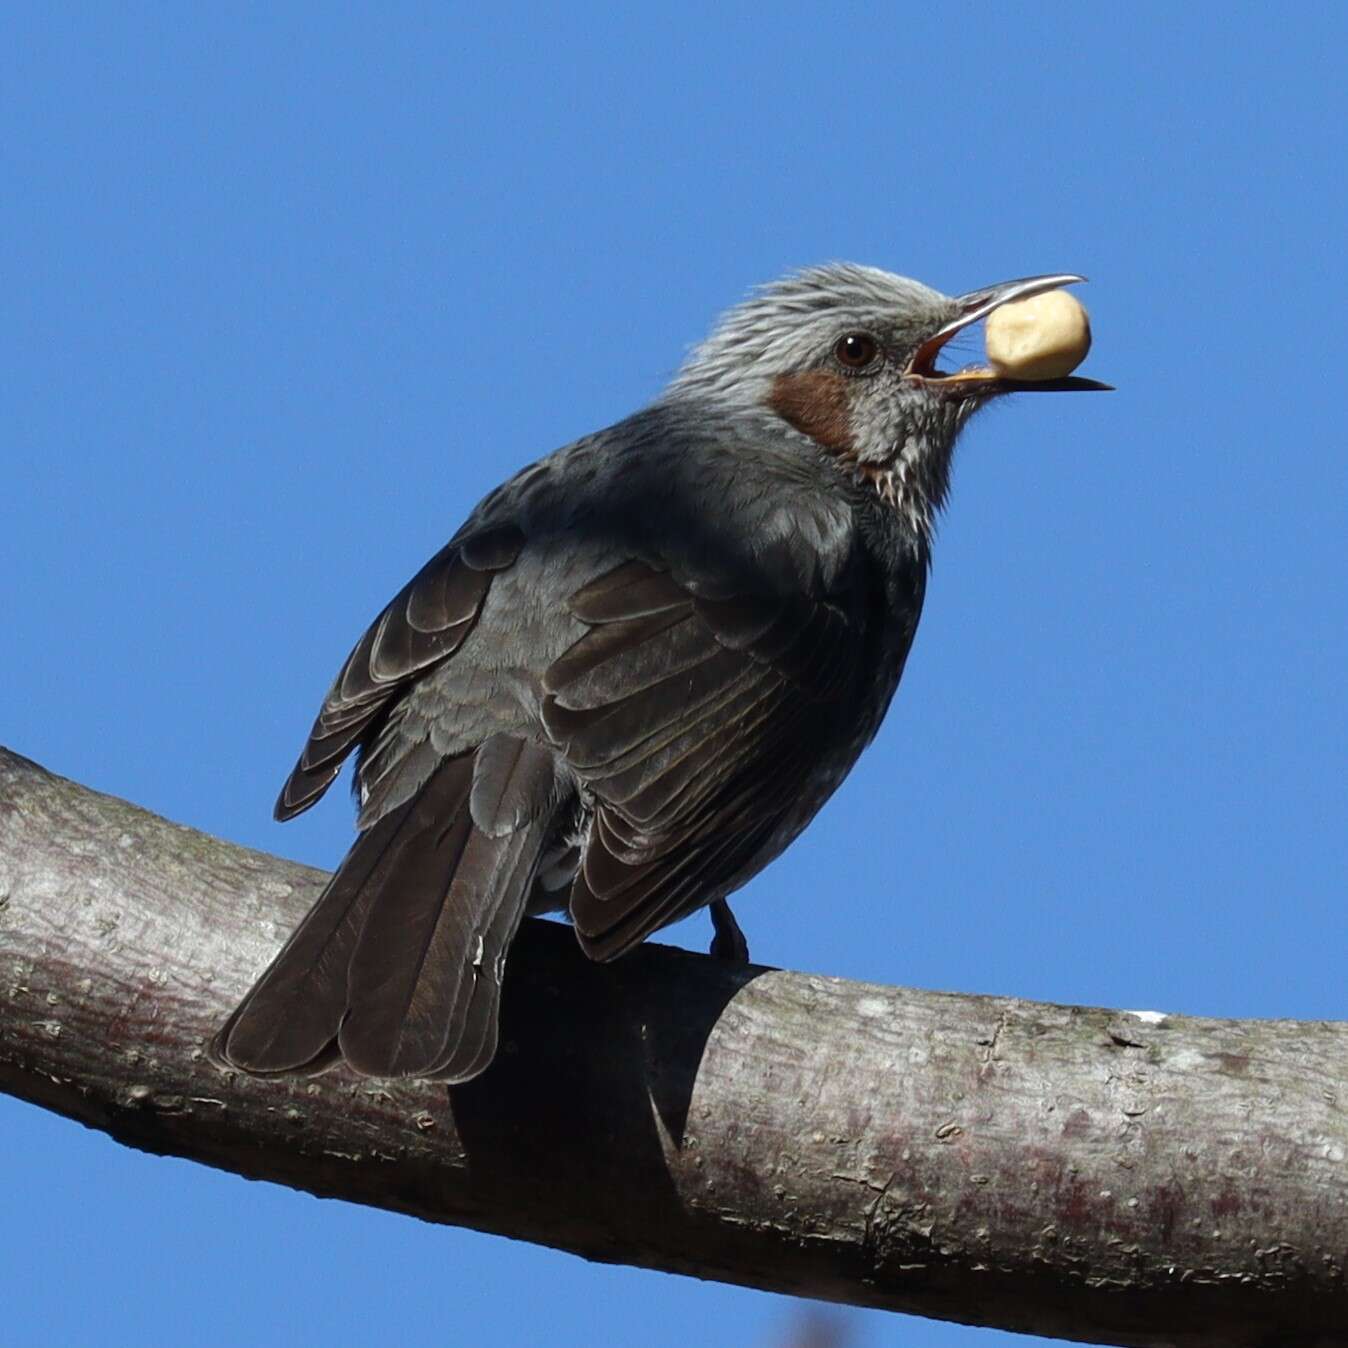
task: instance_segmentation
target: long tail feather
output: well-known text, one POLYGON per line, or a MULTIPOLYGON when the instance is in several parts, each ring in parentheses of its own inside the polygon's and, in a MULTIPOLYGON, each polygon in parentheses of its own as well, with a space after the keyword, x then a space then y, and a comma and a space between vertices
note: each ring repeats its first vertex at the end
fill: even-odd
POLYGON ((256 1074, 318 1069, 339 1057, 364 1076, 428 1076, 465 1081, 487 1067, 496 1049, 501 981, 506 952, 524 912, 558 804, 552 755, 532 744, 517 748, 495 736, 484 748, 441 763, 412 801, 398 807, 363 833, 304 922, 217 1037, 216 1052, 227 1064, 256 1074))
POLYGON ((378 892, 373 873, 399 840, 415 802, 408 802, 361 835, 309 913, 231 1017, 215 1040, 214 1051, 226 1064, 255 1074, 284 1073, 306 1067, 328 1054, 346 1008, 348 964, 371 903, 378 892))

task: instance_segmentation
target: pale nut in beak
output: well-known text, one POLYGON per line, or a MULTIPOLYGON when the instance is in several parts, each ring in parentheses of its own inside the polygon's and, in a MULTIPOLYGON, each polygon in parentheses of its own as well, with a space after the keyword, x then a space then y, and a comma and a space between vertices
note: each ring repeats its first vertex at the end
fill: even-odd
POLYGON ((1087 312, 1077 299, 1065 290, 1057 289, 1001 305, 988 314, 985 323, 985 339, 988 361, 994 371, 1004 377, 1033 382, 1060 379, 1071 373, 1084 359, 1092 344, 1087 312))

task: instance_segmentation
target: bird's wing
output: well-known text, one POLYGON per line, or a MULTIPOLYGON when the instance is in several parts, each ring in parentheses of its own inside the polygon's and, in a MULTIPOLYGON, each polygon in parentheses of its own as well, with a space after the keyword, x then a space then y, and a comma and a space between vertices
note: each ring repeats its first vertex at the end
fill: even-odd
POLYGON ((493 577, 515 561, 525 540, 519 528, 508 524, 458 537, 428 562, 379 615, 349 655, 325 699, 297 763, 283 787, 275 807, 275 817, 283 821, 301 813, 320 798, 337 775, 345 758, 356 747, 369 742, 399 697, 416 678, 457 651, 476 624, 493 577))
POLYGON ((571 597, 569 608, 588 630, 545 671, 543 713, 545 728, 595 805, 582 865, 573 884, 570 911, 583 946, 594 959, 614 958, 659 927, 725 892, 745 876, 766 848, 783 846, 782 825, 811 790, 810 773, 836 742, 846 710, 862 637, 850 608, 823 596, 717 592, 711 599, 644 562, 629 561, 586 585, 571 597))

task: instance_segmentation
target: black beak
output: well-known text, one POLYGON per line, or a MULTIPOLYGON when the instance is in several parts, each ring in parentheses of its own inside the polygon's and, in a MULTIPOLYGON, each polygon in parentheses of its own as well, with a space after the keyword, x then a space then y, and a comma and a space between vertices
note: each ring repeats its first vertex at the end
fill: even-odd
POLYGON ((955 398, 982 397, 1004 392, 1113 391, 1112 386, 1094 380, 1072 376, 1049 380, 1035 381, 1006 378, 987 368, 975 368, 947 374, 936 371, 936 361, 942 348, 956 334, 984 318, 1001 305, 1085 281, 1084 277, 1072 274, 1056 274, 1012 280, 966 294, 956 299, 957 315, 919 346, 906 372, 955 398))

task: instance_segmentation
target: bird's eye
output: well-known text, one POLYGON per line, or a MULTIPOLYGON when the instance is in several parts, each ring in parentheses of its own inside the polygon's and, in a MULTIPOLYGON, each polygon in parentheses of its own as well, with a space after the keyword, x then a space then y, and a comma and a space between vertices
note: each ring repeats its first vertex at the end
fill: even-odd
POLYGON ((850 370, 861 370, 871 365, 878 353, 879 348, 876 339, 868 334, 859 332, 846 334, 834 344, 834 355, 841 365, 850 370))

